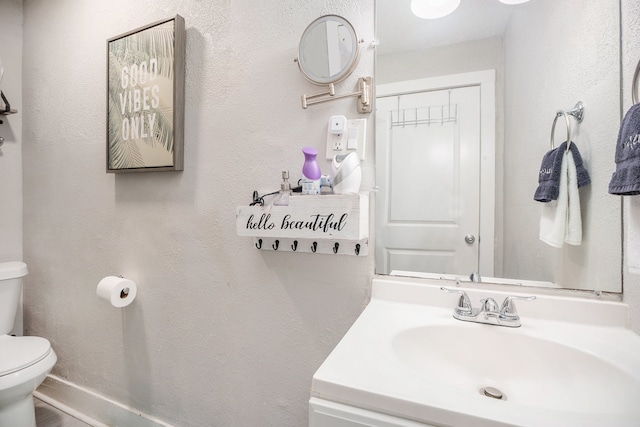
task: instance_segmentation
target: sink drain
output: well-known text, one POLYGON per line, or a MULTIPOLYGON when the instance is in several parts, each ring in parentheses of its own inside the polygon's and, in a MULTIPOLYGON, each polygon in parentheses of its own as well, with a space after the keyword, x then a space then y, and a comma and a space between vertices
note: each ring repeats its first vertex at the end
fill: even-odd
POLYGON ((480 389, 480 393, 488 397, 500 400, 506 400, 506 396, 498 389, 493 387, 484 387, 480 389))

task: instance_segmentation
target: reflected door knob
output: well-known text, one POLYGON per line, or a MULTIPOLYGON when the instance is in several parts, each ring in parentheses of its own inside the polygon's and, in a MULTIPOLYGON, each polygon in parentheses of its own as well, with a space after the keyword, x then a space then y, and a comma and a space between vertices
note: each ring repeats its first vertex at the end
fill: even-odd
POLYGON ((467 244, 472 244, 474 243, 476 239, 474 235, 469 234, 465 236, 464 239, 467 244))

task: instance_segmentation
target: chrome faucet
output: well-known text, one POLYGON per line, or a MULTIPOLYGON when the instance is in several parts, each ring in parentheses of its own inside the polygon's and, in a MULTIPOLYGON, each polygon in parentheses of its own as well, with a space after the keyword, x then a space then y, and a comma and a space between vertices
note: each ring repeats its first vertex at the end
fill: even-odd
POLYGON ((452 293, 457 293, 460 295, 457 306, 454 309, 453 317, 459 320, 464 321, 510 327, 517 327, 521 326, 520 318, 517 313, 516 307, 513 300, 518 299, 531 301, 537 298, 534 296, 507 296, 499 309, 497 302, 492 298, 481 299, 481 308, 473 308, 468 295, 463 290, 441 287, 441 290, 452 293))

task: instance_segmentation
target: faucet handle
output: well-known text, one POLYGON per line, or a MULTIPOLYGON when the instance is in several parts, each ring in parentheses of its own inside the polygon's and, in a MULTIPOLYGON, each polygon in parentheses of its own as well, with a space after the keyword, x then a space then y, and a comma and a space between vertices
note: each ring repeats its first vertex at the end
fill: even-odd
POLYGON ((519 319, 517 312, 516 307, 513 300, 517 299, 530 301, 536 299, 536 296, 517 296, 507 296, 504 301, 501 307, 500 312, 500 317, 504 319, 514 320, 519 319))
POLYGON ((451 293, 457 293, 460 295, 457 306, 454 310, 456 314, 469 315, 472 313, 472 308, 470 300, 467 294, 462 290, 454 289, 450 289, 445 287, 441 287, 441 290, 451 293))

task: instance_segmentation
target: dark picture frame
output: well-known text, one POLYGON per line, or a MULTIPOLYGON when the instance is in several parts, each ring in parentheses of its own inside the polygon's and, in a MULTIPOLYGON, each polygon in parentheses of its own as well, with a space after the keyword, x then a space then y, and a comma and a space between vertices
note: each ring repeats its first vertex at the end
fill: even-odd
POLYGON ((107 40, 107 127, 106 172, 111 173, 136 172, 183 171, 184 131, 185 34, 184 20, 179 14, 172 18, 153 23, 107 40))

